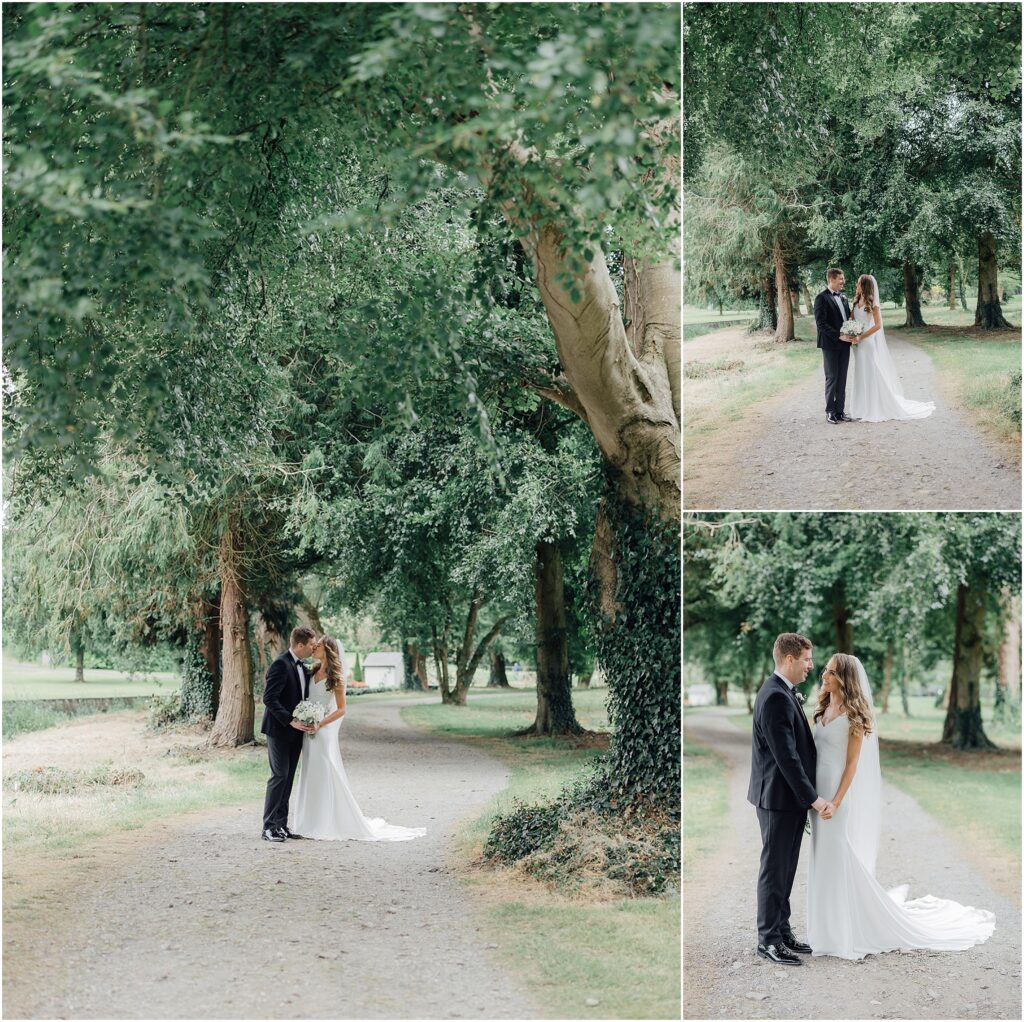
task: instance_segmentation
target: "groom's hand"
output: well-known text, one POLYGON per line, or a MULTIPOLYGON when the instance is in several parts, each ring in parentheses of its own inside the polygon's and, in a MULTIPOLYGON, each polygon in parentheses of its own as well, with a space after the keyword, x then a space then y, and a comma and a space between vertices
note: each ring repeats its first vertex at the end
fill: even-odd
POLYGON ((305 732, 309 732, 313 730, 310 726, 296 719, 292 719, 291 726, 301 731, 305 732))
POLYGON ((837 807, 832 802, 826 802, 824 807, 819 812, 820 818, 827 820, 831 819, 835 812, 837 807))

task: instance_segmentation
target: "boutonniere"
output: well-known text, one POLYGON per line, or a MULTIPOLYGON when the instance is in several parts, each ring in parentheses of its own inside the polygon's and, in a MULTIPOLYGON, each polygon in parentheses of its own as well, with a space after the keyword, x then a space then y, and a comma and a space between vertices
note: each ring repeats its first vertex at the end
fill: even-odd
POLYGON ((797 690, 794 690, 794 693, 798 702, 803 706, 805 702, 805 698, 804 694, 797 690))

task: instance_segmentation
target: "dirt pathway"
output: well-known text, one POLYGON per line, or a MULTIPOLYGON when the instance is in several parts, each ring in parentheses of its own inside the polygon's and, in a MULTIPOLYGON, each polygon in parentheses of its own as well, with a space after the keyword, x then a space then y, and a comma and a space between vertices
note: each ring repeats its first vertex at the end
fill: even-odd
MULTIPOLYGON (((754 405, 742 422, 715 432, 713 439, 687 458, 684 475, 684 498, 686 509, 911 510, 915 509, 1018 510, 1021 506, 1021 472, 1009 454, 1001 451, 968 416, 947 400, 928 354, 911 343, 892 336, 888 341, 908 397, 936 401, 936 411, 925 420, 829 425, 824 418, 824 379, 821 367, 780 394, 754 405)), ((717 348, 721 356, 737 350, 739 330, 728 330, 699 338, 686 357, 706 357, 717 348)))
MULTIPOLYGON (((833 958, 805 958, 804 968, 780 968, 756 956, 756 877, 761 844, 755 811, 745 798, 749 775, 750 735, 731 724, 727 710, 688 718, 684 724, 686 738, 712 748, 731 762, 728 829, 720 851, 684 884, 684 1018, 691 1019, 960 1019, 1019 1019, 1021 1015, 1021 920, 1019 907, 997 894, 956 852, 948 835, 913 799, 883 781, 884 817, 877 872, 883 887, 910 882, 910 897, 931 893, 996 912, 996 930, 986 943, 963 952, 918 951, 871 956, 857 963, 833 958)), ((806 936, 806 838, 792 899, 794 931, 801 937, 806 936)))
MULTIPOLYGON (((366 1018, 543 1018, 519 983, 502 968, 502 949, 488 942, 455 874, 446 870, 446 845, 459 820, 474 813, 507 784, 507 769, 486 754, 407 727, 399 718, 400 707, 423 699, 410 700, 355 704, 342 741, 347 771, 364 812, 397 823, 428 828, 424 839, 394 844, 301 841, 278 845, 260 841, 262 804, 211 811, 90 846, 31 896, 16 885, 4 898, 4 1018, 366 1018)), ((22 740, 44 755, 61 746, 61 728, 4 743, 8 750, 22 740)), ((133 729, 142 727, 137 715, 127 715, 133 729)))

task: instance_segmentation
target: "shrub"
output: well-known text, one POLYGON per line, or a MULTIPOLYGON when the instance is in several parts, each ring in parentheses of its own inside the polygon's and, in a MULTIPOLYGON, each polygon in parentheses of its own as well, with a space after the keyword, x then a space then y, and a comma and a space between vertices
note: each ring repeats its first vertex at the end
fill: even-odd
POLYGON ((185 719, 181 695, 178 691, 167 696, 153 695, 148 702, 148 727, 157 730, 181 722, 185 719))

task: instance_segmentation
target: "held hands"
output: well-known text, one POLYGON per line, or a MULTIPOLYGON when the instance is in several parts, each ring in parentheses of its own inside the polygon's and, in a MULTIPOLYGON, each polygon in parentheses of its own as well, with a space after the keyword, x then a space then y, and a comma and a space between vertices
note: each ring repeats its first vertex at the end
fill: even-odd
POLYGON ((309 733, 315 733, 316 729, 315 727, 306 724, 294 718, 290 723, 292 727, 296 728, 298 730, 309 733))
POLYGON ((812 804, 811 808, 818 811, 820 818, 827 820, 831 818, 838 807, 839 806, 820 797, 812 804))

